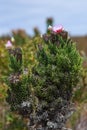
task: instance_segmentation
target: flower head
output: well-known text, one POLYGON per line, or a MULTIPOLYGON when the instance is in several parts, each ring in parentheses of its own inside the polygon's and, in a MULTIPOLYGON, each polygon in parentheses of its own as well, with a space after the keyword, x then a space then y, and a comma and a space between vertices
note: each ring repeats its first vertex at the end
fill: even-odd
POLYGON ((12 44, 9 39, 5 45, 6 48, 8 49, 12 48, 13 45, 12 44))
POLYGON ((64 29, 62 25, 58 25, 60 26, 55 26, 52 28, 53 32, 59 33, 63 31, 64 29))
POLYGON ((48 30, 52 31, 56 33, 59 33, 63 31, 64 29, 62 25, 54 26, 53 28, 50 24, 48 27, 48 30))

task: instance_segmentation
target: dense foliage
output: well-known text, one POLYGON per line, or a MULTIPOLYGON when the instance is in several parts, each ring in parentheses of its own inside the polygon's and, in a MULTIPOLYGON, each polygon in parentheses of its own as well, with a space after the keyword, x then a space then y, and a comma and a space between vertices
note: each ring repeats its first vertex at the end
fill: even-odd
POLYGON ((76 46, 68 36, 67 32, 63 30, 60 32, 54 32, 53 30, 49 30, 48 32, 41 37, 38 44, 33 39, 32 44, 34 41, 34 47, 36 50, 36 52, 34 56, 35 60, 34 64, 31 68, 31 71, 29 68, 30 63, 25 65, 25 58, 23 57, 23 53, 22 49, 18 48, 8 49, 10 62, 9 68, 10 67, 9 75, 6 80, 6 82, 9 87, 7 91, 8 96, 7 97, 7 101, 10 105, 11 106, 11 110, 15 111, 22 115, 24 117, 28 117, 29 119, 29 123, 28 125, 29 129, 36 130, 51 130, 49 129, 56 130, 61 130, 65 128, 65 125, 66 121, 70 116, 73 110, 71 99, 73 94, 73 90, 76 86, 78 82, 81 71, 81 65, 82 61, 80 56, 77 50, 76 51, 76 46))

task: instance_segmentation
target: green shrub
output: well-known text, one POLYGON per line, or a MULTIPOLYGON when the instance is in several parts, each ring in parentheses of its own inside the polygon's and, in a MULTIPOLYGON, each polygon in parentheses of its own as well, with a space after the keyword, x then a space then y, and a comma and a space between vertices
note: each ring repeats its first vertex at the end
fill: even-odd
POLYGON ((33 68, 33 82, 35 87, 34 88, 36 93, 39 98, 44 99, 49 102, 50 101, 54 100, 58 97, 63 97, 61 98, 70 100, 72 93, 73 88, 75 87, 78 81, 80 73, 81 73, 81 63, 82 61, 80 56, 77 50, 76 51, 76 47, 75 43, 73 43, 71 39, 65 38, 67 39, 63 39, 63 31, 61 35, 56 34, 52 32, 51 34, 47 34, 43 36, 44 39, 42 44, 38 47, 37 57, 38 65, 33 68))
POLYGON ((24 54, 20 48, 13 49, 9 51, 10 64, 10 68, 11 70, 9 75, 6 80, 7 83, 9 87, 7 92, 8 96, 7 97, 7 101, 10 105, 12 110, 16 111, 24 117, 28 117, 30 121, 29 122, 29 129, 35 130, 44 130, 42 129, 51 130, 49 129, 55 130, 59 129, 62 130, 62 129, 65 125, 67 118, 71 115, 72 111, 71 112, 72 105, 71 101, 73 92, 73 88, 75 88, 79 80, 79 79, 81 72, 82 63, 82 59, 76 49, 76 46, 70 38, 68 38, 68 34, 66 31, 62 30, 57 30, 56 32, 52 29, 48 31, 48 33, 43 35, 42 38, 36 38, 39 40, 32 39, 32 43, 34 44, 35 49, 35 53, 34 57, 36 61, 32 67, 31 66, 31 62, 27 63, 28 67, 24 67, 25 60, 22 55, 24 54), (29 65, 30 67, 32 69, 29 69, 29 65))

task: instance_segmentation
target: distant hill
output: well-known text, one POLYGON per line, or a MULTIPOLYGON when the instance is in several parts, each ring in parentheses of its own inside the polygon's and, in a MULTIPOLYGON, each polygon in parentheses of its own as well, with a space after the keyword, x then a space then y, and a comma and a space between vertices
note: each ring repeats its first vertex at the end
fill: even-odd
POLYGON ((87 35, 85 36, 76 36, 72 37, 72 40, 76 42, 77 46, 77 49, 81 50, 79 51, 84 51, 87 56, 87 35))

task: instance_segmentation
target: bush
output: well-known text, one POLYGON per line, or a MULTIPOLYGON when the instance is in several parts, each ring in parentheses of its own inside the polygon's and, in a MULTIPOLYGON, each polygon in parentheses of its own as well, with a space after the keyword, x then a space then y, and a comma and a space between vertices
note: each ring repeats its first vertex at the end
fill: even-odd
POLYGON ((81 73, 82 60, 77 50, 76 51, 76 46, 70 38, 68 38, 68 33, 62 29, 60 30, 53 31, 52 27, 48 33, 43 35, 42 38, 39 38, 38 41, 39 45, 34 42, 34 44, 36 48, 36 52, 35 57, 36 55, 36 61, 31 70, 27 68, 25 68, 24 64, 23 53, 21 49, 17 48, 9 50, 10 64, 11 71, 6 81, 9 87, 7 93, 8 93, 7 100, 11 107, 11 110, 16 111, 24 117, 28 117, 29 119, 29 123, 28 125, 29 129, 35 130, 51 130, 49 129, 55 130, 59 129, 62 130, 65 126, 66 121, 70 116, 72 113, 72 103, 71 101, 73 93, 73 88, 75 88, 79 80, 79 77, 81 73), (39 42, 40 40, 41 42, 40 44, 39 42))

